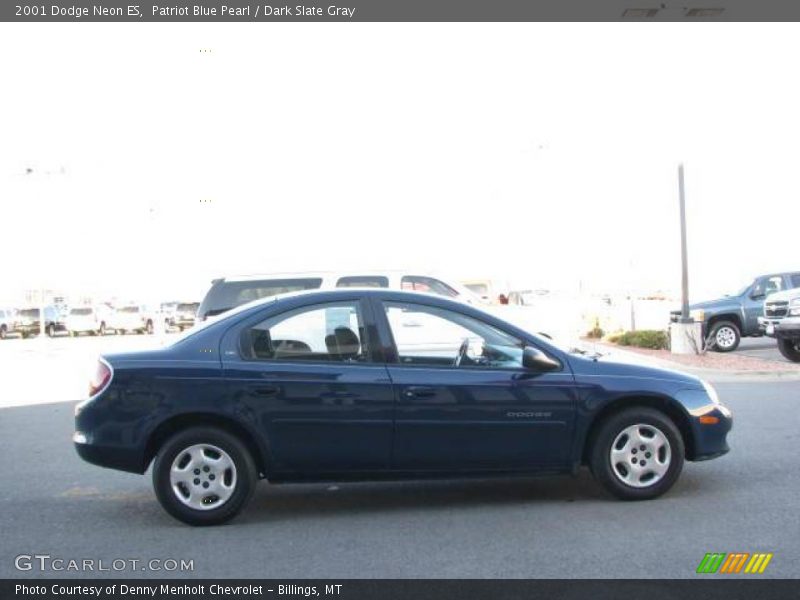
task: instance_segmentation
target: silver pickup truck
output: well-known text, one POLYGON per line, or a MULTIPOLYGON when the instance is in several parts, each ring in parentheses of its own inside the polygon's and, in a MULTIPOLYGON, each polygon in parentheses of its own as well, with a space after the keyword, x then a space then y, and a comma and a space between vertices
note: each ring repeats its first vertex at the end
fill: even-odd
POLYGON ((800 288, 795 288, 772 294, 765 302, 763 316, 759 317, 759 328, 766 335, 777 339, 779 350, 784 357, 793 362, 800 362, 800 288))

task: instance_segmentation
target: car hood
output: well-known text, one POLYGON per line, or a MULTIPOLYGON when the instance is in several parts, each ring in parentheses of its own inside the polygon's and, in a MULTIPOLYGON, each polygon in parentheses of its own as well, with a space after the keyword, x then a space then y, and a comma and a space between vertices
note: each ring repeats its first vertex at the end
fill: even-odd
POLYGON ((781 301, 789 301, 795 298, 800 298, 800 288, 794 288, 774 293, 768 296, 766 299, 767 302, 781 301))
POLYGON ((570 354, 569 360, 577 379, 582 375, 638 378, 668 382, 680 387, 703 388, 703 383, 701 379, 691 374, 671 369, 653 366, 640 359, 635 355, 622 354, 604 355, 592 357, 570 354))

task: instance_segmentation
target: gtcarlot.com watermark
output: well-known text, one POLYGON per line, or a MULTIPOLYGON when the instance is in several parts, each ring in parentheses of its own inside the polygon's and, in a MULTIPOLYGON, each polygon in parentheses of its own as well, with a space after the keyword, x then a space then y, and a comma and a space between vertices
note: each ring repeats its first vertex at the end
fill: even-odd
POLYGON ((49 572, 114 572, 137 571, 172 572, 194 572, 194 559, 154 558, 150 559, 130 558, 97 559, 93 558, 69 558, 55 557, 48 554, 20 554, 15 557, 14 562, 15 568, 20 571, 49 572))

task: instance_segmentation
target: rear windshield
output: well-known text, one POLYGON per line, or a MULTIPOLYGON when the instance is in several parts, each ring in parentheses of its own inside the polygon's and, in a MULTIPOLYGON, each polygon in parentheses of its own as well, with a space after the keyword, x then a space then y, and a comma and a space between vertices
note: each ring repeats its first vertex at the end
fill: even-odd
POLYGON ((237 306, 259 299, 280 294, 305 290, 318 289, 322 282, 322 278, 298 278, 294 279, 275 279, 240 281, 219 281, 213 285, 200 306, 199 314, 204 317, 220 314, 237 306))
POLYGON ((39 315, 39 309, 33 308, 35 309, 24 309, 20 311, 20 315, 26 317, 38 317, 39 315))
POLYGON ((118 312, 125 313, 138 313, 139 311, 139 307, 135 306, 128 306, 130 307, 125 307, 118 309, 118 312))
POLYGON ((70 314, 73 315, 88 315, 92 314, 92 309, 90 308, 74 308, 70 310, 70 314))
POLYGON ((196 312, 199 307, 199 303, 181 303, 177 305, 177 311, 184 312, 192 312, 192 313, 196 312))
POLYGON ((387 288, 389 284, 388 278, 384 276, 346 276, 339 279, 336 284, 336 287, 340 288, 345 287, 364 287, 387 288))

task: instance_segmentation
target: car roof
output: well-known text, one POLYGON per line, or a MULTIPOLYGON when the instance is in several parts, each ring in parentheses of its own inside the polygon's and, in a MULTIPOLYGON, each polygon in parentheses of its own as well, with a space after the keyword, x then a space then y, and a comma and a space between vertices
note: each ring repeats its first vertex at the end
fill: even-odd
POLYGON ((438 275, 427 270, 423 269, 416 270, 412 269, 349 269, 345 270, 290 272, 281 272, 227 275, 214 279, 213 282, 222 281, 251 281, 269 279, 323 278, 328 277, 351 277, 374 276, 409 275, 439 277, 438 275))

